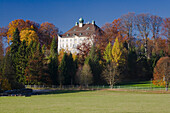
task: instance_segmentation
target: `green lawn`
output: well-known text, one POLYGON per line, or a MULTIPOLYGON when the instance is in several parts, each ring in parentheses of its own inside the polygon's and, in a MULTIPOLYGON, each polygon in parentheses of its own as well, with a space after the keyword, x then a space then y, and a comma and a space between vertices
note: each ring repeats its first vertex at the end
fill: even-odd
POLYGON ((23 113, 21 112, 28 113, 45 113, 47 112, 52 113, 50 112, 59 113, 91 113, 89 112, 96 113, 103 113, 118 112, 127 113, 125 112, 150 113, 170 113, 170 94, 155 94, 143 92, 130 92, 110 91, 99 90, 97 91, 60 91, 53 93, 55 94, 37 95, 29 97, 0 97, 0 113, 23 113))

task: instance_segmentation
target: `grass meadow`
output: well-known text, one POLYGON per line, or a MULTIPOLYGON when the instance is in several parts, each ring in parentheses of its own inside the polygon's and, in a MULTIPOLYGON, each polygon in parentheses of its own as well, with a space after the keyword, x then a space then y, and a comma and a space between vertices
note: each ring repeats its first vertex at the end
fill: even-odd
POLYGON ((42 95, 34 95, 30 97, 0 97, 0 113, 48 113, 46 112, 53 113, 111 113, 116 112, 128 113, 132 112, 143 113, 170 113, 170 94, 157 94, 149 92, 134 92, 126 91, 128 92, 122 91, 102 90, 98 90, 96 91, 57 91, 50 93, 42 95))

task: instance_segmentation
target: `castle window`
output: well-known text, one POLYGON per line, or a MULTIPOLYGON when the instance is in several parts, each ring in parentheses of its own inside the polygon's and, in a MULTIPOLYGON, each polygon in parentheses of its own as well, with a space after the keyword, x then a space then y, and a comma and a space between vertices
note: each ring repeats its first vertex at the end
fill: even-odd
POLYGON ((83 33, 78 34, 81 36, 82 34, 83 33))
POLYGON ((68 33, 67 36, 70 36, 68 33))
POLYGON ((76 31, 76 28, 73 30, 76 31))
POLYGON ((89 28, 88 26, 86 30, 90 30, 90 26, 89 28))

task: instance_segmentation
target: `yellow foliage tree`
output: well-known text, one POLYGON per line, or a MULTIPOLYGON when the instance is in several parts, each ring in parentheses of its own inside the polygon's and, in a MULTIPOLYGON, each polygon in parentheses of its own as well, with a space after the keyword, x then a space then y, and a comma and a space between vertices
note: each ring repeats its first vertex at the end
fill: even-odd
POLYGON ((20 39, 21 41, 25 40, 27 43, 28 45, 31 41, 31 39, 34 43, 36 40, 36 43, 39 39, 39 38, 36 32, 33 30, 25 29, 27 30, 22 30, 20 33, 20 39))
POLYGON ((122 58, 123 54, 123 47, 122 43, 119 43, 118 38, 116 38, 112 49, 112 62, 115 62, 118 66, 120 63, 124 63, 125 60, 123 56, 122 58))

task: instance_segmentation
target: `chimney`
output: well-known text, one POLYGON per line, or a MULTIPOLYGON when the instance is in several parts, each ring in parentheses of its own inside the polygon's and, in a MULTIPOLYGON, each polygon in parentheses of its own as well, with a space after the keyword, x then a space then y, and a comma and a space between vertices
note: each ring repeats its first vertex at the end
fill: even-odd
POLYGON ((92 24, 95 24, 95 22, 96 21, 92 20, 92 24))
POLYGON ((79 27, 83 27, 83 22, 84 22, 83 18, 80 18, 79 21, 79 27))
POLYGON ((78 22, 77 23, 76 21, 75 26, 78 26, 78 22))

